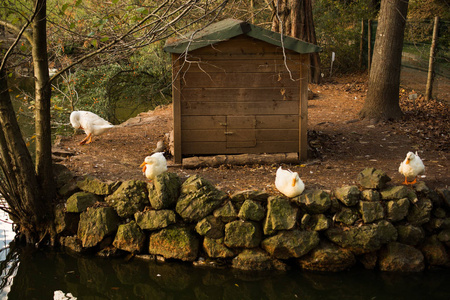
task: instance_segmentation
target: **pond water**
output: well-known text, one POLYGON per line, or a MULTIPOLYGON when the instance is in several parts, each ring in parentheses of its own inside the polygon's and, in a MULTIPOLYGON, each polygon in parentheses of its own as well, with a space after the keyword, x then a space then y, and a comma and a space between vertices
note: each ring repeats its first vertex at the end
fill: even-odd
POLYGON ((241 272, 228 269, 215 269, 195 267, 188 263, 172 262, 160 263, 137 260, 110 259, 95 257, 87 257, 61 252, 14 246, 10 222, 3 213, 0 224, 1 253, 0 260, 1 275, 0 299, 130 299, 306 299, 310 300, 323 299, 450 299, 450 270, 436 270, 415 274, 386 273, 355 268, 349 271, 335 274, 307 272, 296 270, 280 273, 241 272))

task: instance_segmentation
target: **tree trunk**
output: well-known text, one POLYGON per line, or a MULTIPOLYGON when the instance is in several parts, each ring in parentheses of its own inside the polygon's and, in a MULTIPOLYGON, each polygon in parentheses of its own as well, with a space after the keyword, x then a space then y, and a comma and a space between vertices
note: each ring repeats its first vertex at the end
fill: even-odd
POLYGON ((403 45, 404 31, 409 0, 382 0, 381 5, 379 19, 370 71, 367 96, 364 105, 360 113, 360 118, 367 118, 374 121, 399 119, 403 115, 399 105, 399 94, 401 63, 402 49, 403 45))
MULTIPOLYGON (((288 35, 313 44, 317 44, 312 13, 312 0, 275 0, 274 15, 272 22, 272 30, 278 32, 288 35)), ((315 83, 320 83, 321 76, 320 67, 320 60, 319 53, 312 53, 310 56, 310 63, 311 67, 310 72, 310 82, 315 83)))
POLYGON ((32 159, 24 141, 17 121, 8 90, 6 73, 3 68, 0 72, 0 144, 1 166, 4 173, 1 180, 3 187, 8 187, 4 195, 8 201, 10 214, 14 222, 19 226, 19 230, 25 237, 28 243, 35 243, 41 240, 43 236, 48 232, 46 224, 49 222, 48 208, 41 197, 42 191, 37 180, 32 159))
POLYGON ((32 24, 33 34, 33 42, 32 53, 34 66, 35 86, 35 110, 36 150, 36 171, 38 180, 44 191, 44 193, 49 199, 53 199, 56 193, 52 169, 51 140, 51 121, 50 108, 51 88, 49 80, 47 49, 46 14, 46 0, 36 0, 37 13, 32 24))

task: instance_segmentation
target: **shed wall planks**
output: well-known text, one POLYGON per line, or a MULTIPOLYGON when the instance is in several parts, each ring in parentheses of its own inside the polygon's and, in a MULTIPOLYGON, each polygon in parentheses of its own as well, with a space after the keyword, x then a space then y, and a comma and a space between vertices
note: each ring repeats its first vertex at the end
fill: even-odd
POLYGON ((303 56, 287 49, 284 56, 281 48, 244 35, 223 42, 189 52, 186 58, 182 55, 173 55, 173 67, 178 76, 174 76, 174 128, 179 130, 179 135, 175 134, 175 153, 175 162, 180 163, 182 155, 234 154, 244 153, 271 153, 302 152, 306 147, 305 121, 307 116, 299 101, 304 95, 304 84, 305 68, 301 65, 307 62, 303 56), (178 115, 179 119, 176 125, 175 119, 178 115))

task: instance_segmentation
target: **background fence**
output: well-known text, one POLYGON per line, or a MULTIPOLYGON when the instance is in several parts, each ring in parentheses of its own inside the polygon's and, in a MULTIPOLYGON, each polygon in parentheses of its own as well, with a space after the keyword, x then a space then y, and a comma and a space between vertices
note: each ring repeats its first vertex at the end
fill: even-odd
MULTIPOLYGON (((426 90, 428 70, 430 58, 430 50, 432 43, 434 20, 408 20, 405 29, 405 36, 402 57, 401 85, 412 89, 425 95, 426 90)), ((434 80, 432 94, 433 98, 450 103, 450 21, 446 20, 439 20, 434 61, 434 80)), ((363 67, 367 67, 369 60, 369 46, 372 53, 373 52, 378 22, 364 20, 361 41, 361 47, 360 62, 363 67), (369 31, 371 36, 371 44, 368 43, 368 35, 369 31)))

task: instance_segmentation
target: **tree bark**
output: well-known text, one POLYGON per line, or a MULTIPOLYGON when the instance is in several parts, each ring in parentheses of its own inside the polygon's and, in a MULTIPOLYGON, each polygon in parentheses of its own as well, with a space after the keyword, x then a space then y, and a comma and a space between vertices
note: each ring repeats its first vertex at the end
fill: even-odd
POLYGON ((403 114, 399 105, 399 94, 401 63, 402 50, 408 5, 408 0, 382 0, 381 5, 380 12, 372 60, 369 77, 367 96, 363 107, 360 113, 360 118, 367 118, 376 122, 383 120, 392 120, 401 118, 403 114))
MULTIPOLYGON (((272 21, 272 31, 279 32, 313 44, 317 44, 312 13, 312 0, 276 0, 274 4, 274 17, 272 21)), ((315 83, 320 83, 321 76, 320 67, 320 58, 318 53, 312 53, 310 56, 310 82, 315 83)))
POLYGON ((38 180, 44 191, 44 193, 48 199, 53 199, 56 193, 52 168, 51 141, 51 119, 50 110, 51 88, 49 80, 47 49, 46 14, 46 0, 35 0, 37 12, 32 24, 33 34, 33 41, 32 54, 34 66, 35 86, 35 119, 36 141, 36 171, 38 180))
POLYGON ((48 208, 41 197, 42 191, 37 180, 33 162, 25 143, 18 125, 8 90, 6 73, 2 68, 0 71, 0 140, 1 144, 0 151, 3 174, 2 182, 9 186, 8 192, 6 197, 10 197, 12 202, 8 201, 9 207, 14 222, 18 224, 20 232, 24 234, 28 243, 37 243, 42 237, 41 233, 49 231, 43 229, 48 220, 48 208))

